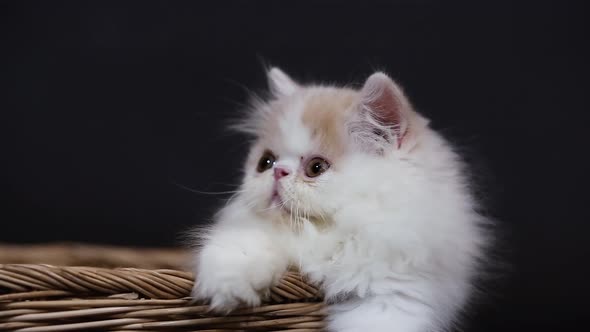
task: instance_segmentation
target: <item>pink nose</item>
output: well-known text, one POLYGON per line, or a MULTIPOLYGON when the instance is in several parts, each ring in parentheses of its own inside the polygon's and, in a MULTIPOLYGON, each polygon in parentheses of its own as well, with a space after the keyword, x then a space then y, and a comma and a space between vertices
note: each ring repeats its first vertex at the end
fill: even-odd
POLYGON ((274 168, 274 179, 277 180, 281 179, 281 178, 286 176, 290 174, 290 172, 288 169, 279 166, 274 168))

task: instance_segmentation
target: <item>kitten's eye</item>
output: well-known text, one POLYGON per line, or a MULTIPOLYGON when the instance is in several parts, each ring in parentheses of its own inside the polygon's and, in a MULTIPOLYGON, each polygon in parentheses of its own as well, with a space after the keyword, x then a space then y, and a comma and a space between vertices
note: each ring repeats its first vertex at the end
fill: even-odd
POLYGON ((261 158, 260 159, 257 166, 257 171, 259 172, 263 172, 271 168, 272 168, 273 165, 276 159, 274 155, 269 151, 265 151, 261 158))
POLYGON ((306 176, 313 178, 318 176, 325 172, 325 171, 329 169, 330 165, 327 161, 319 157, 315 157, 309 161, 305 167, 305 172, 306 176))

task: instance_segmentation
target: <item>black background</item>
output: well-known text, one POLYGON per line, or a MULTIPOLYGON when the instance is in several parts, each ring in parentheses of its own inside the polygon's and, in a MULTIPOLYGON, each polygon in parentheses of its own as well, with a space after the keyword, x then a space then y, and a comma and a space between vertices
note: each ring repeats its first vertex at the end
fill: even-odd
POLYGON ((180 235, 192 225, 206 221, 225 195, 205 195, 187 191, 183 186, 202 191, 225 191, 235 189, 246 147, 242 139, 223 130, 225 121, 247 100, 248 90, 261 91, 265 88, 264 64, 278 65, 302 82, 360 82, 375 69, 385 69, 405 87, 416 107, 433 120, 433 125, 466 150, 488 192, 490 211, 499 221, 501 270, 503 276, 490 283, 489 296, 469 317, 466 331, 582 330, 590 322, 588 306, 589 286, 588 265, 590 261, 586 174, 588 93, 587 14, 582 2, 552 1, 470 3, 402 0, 342 2, 297 1, 93 2, 2 2, 2 99, 1 106, 3 143, 1 179, 0 242, 82 241, 131 245, 179 245, 180 235))

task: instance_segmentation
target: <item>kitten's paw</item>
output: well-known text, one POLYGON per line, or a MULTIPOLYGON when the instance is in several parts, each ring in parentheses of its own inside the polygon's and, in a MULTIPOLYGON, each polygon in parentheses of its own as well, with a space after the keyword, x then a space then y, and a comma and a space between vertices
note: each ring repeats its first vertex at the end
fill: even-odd
POLYGON ((212 309, 219 312, 228 312, 240 306, 258 306, 263 298, 269 293, 269 288, 278 281, 284 271, 283 262, 278 262, 267 253, 250 254, 246 255, 243 251, 222 251, 217 248, 205 248, 199 255, 199 262, 196 273, 196 281, 192 293, 194 298, 200 300, 208 300, 212 309))
POLYGON ((210 308, 215 311, 226 313, 240 306, 256 306, 260 304, 261 300, 260 291, 253 288, 250 283, 243 279, 237 278, 218 280, 212 280, 207 277, 204 277, 202 273, 195 285, 192 294, 195 299, 209 301, 210 308))

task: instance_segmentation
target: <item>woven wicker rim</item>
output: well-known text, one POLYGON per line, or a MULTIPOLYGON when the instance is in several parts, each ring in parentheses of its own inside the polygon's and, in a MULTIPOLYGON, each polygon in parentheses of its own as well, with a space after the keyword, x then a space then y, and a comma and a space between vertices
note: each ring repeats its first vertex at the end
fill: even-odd
POLYGON ((318 288, 308 284, 298 273, 289 272, 271 290, 269 299, 260 307, 239 309, 226 315, 221 315, 211 312, 205 303, 192 303, 189 297, 194 281, 192 273, 175 270, 152 270, 132 268, 111 269, 88 267, 66 267, 38 264, 0 264, 0 330, 37 332, 50 331, 76 331, 88 329, 99 329, 105 331, 276 331, 282 330, 306 332, 323 330, 325 311, 318 288))

